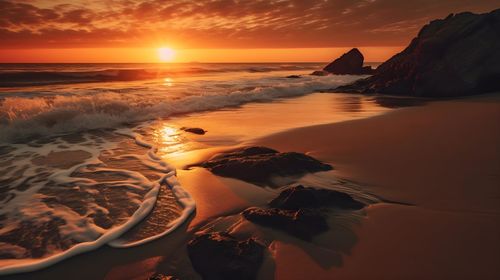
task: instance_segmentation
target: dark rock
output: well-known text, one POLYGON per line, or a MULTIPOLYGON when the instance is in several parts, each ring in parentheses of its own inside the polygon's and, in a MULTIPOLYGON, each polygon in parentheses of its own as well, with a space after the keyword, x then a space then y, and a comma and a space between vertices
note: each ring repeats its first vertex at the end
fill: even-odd
POLYGON ((435 20, 424 26, 420 31, 417 37, 413 39, 407 48, 378 67, 375 75, 346 87, 337 88, 336 91, 352 92, 375 93, 432 97, 448 97, 478 94, 500 90, 500 51, 500 8, 489 13, 482 14, 464 13, 449 16, 445 19, 435 20))
POLYGON ((312 237, 329 229, 324 212, 324 207, 332 207, 351 210, 361 209, 366 205, 355 200, 347 194, 333 190, 309 188, 300 185, 282 191, 279 196, 272 200, 269 204, 270 208, 259 208, 255 207, 247 209, 242 213, 243 217, 250 221, 260 225, 284 231, 303 240, 311 240, 312 237))
POLYGON ((300 185, 286 189, 281 192, 279 196, 272 200, 269 204, 270 207, 292 210, 297 210, 303 208, 311 208, 332 207, 353 210, 362 209, 365 205, 362 203, 355 200, 349 195, 345 193, 333 190, 312 188, 300 185))
POLYGON ((372 71, 370 67, 363 67, 364 58, 361 52, 357 48, 353 48, 348 52, 344 54, 340 57, 336 59, 325 67, 323 70, 330 73, 335 74, 341 74, 339 75, 347 74, 358 75, 367 73, 372 71))
POLYGON ((263 260, 264 246, 252 238, 242 241, 240 241, 227 233, 223 232, 216 232, 214 233, 204 234, 196 237, 189 242, 187 247, 189 256, 195 270, 201 275, 203 279, 217 279, 224 280, 241 279, 246 280, 255 279, 263 260))
POLYGON ((269 209, 253 207, 245 210, 242 214, 246 219, 254 223, 284 231, 303 240, 310 240, 314 236, 329 229, 324 215, 321 211, 313 209, 286 210, 274 208, 269 208, 269 209))
POLYGON ((301 76, 299 75, 289 75, 291 76, 287 76, 286 78, 295 79, 301 78, 301 76))
POLYGON ((241 180, 258 184, 269 184, 272 177, 277 176, 283 177, 290 176, 302 175, 306 173, 331 170, 332 167, 304 154, 292 152, 281 153, 272 149, 261 147, 248 147, 218 155, 200 165, 206 168, 215 174, 226 177, 236 178, 241 180))
POLYGON ((203 135, 207 132, 204 129, 200 128, 190 128, 182 127, 181 130, 183 130, 183 131, 199 135, 203 135))
POLYGON ((315 71, 311 73, 311 75, 318 76, 325 76, 329 75, 329 73, 325 71, 315 71))

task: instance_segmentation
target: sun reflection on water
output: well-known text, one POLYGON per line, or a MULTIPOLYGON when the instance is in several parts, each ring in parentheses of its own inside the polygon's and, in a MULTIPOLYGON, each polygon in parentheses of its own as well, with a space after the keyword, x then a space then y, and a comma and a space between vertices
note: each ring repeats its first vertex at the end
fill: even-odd
POLYGON ((179 152, 183 152, 185 149, 186 139, 181 136, 181 132, 177 127, 171 126, 165 124, 161 126, 153 132, 153 137, 155 142, 158 146, 158 151, 161 155, 165 155, 174 153, 179 152))
POLYGON ((163 85, 169 87, 171 87, 173 84, 173 79, 171 78, 167 78, 169 77, 163 79, 163 85))

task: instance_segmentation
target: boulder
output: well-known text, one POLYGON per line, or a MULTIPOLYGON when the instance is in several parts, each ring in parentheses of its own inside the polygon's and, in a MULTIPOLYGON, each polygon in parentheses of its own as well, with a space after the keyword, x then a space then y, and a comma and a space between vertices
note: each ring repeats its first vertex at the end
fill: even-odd
POLYGON ((298 176, 306 173, 331 170, 331 166, 304 154, 293 152, 289 152, 281 153, 275 150, 263 147, 246 147, 240 149, 218 155, 205 162, 201 163, 201 166, 206 168, 217 175, 234 178, 260 185, 270 184, 273 177, 298 176))
POLYGON ((348 52, 344 54, 340 57, 336 59, 325 67, 324 66, 323 71, 330 73, 339 75, 350 74, 355 75, 368 74, 372 74, 373 71, 370 66, 363 67, 364 57, 360 51, 355 47, 348 52))
POLYGON ((291 235, 307 241, 311 240, 313 236, 328 230, 329 228, 323 213, 321 211, 312 209, 286 210, 274 208, 263 208, 251 207, 242 212, 243 217, 252 222, 260 225, 284 231, 291 235))
POLYGON ((265 247, 254 239, 250 238, 243 241, 240 241, 226 232, 215 232, 213 233, 207 233, 196 237, 189 242, 187 246, 189 257, 195 270, 201 275, 203 279, 224 280, 240 279, 247 280, 256 279, 257 273, 262 263, 265 247))
POLYGON ((336 88, 337 91, 350 92, 375 93, 429 97, 449 97, 480 94, 500 90, 500 43, 500 8, 491 12, 483 14, 474 14, 468 12, 450 15, 446 18, 432 21, 423 27, 405 50, 389 59, 378 67, 375 75, 348 86, 336 88))
POLYGON ((361 209, 366 205, 355 200, 348 194, 332 190, 311 188, 300 185, 284 190, 268 204, 272 208, 260 208, 254 207, 246 209, 242 214, 245 219, 260 225, 284 231, 291 235, 307 241, 311 240, 313 236, 321 233, 329 229, 326 219, 325 213, 326 207, 334 207, 338 209, 355 210, 361 209))
POLYGON ((353 210, 362 209, 365 205, 362 203, 355 200, 349 195, 345 193, 333 190, 312 188, 300 185, 286 189, 280 193, 278 197, 274 198, 269 204, 270 207, 292 210, 296 210, 304 208, 310 208, 333 207, 342 209, 353 210))

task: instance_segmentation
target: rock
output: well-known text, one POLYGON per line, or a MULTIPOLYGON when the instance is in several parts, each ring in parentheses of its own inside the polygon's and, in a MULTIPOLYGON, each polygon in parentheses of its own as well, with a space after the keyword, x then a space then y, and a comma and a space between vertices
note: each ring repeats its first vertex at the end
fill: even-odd
POLYGON ((301 78, 301 76, 299 75, 290 75, 285 78, 296 79, 301 78))
POLYGON ((261 147, 247 147, 230 152, 218 155, 200 165, 206 168, 215 174, 226 177, 235 178, 260 185, 270 184, 272 177, 279 176, 281 177, 290 176, 302 175, 306 173, 331 170, 331 166, 304 154, 292 152, 281 153, 272 149, 261 147))
POLYGON ((312 188, 300 185, 286 189, 279 194, 279 196, 272 200, 269 204, 270 207, 292 210, 296 210, 304 208, 310 208, 333 207, 343 209, 355 210, 362 209, 365 205, 362 203, 355 200, 349 195, 345 193, 333 190, 312 188))
POLYGON ((364 58, 361 52, 357 48, 353 48, 348 52, 344 54, 340 57, 336 59, 325 67, 324 66, 323 70, 329 73, 342 75, 347 74, 357 75, 371 73, 372 71, 371 67, 363 67, 364 58))
POLYGON ((318 76, 325 76, 329 75, 329 73, 325 71, 315 71, 311 73, 311 75, 318 76))
POLYGON ((257 273, 263 261, 264 246, 252 238, 242 241, 240 241, 227 233, 223 232, 214 232, 200 235, 189 241, 187 248, 189 256, 195 270, 201 275, 203 279, 217 279, 224 280, 241 279, 245 280, 256 279, 257 273))
POLYGON ((407 48, 378 67, 375 75, 346 87, 338 87, 336 91, 391 94, 396 95, 407 95, 429 97, 448 97, 480 94, 500 90, 500 44, 500 8, 489 13, 481 14, 466 13, 450 14, 447 18, 433 21, 423 27, 407 48))
POLYGON ((159 273, 154 275, 150 277, 149 276, 149 280, 180 280, 176 277, 171 276, 167 276, 163 274, 162 274, 159 273))
POLYGON ((269 204, 270 208, 260 208, 254 207, 246 209, 242 214, 246 219, 260 225, 284 231, 298 238, 309 241, 312 237, 329 229, 324 212, 325 207, 332 207, 350 210, 356 210, 361 209, 366 205, 353 199, 350 195, 340 192, 332 190, 311 188, 299 185, 287 189, 281 192, 279 196, 272 200, 269 204))
POLYGON ((207 132, 204 129, 200 128, 190 128, 182 127, 181 130, 183 130, 183 131, 199 135, 203 135, 207 132))
POLYGON ((312 209, 286 210, 274 208, 269 208, 269 209, 253 207, 245 210, 242 214, 246 219, 254 223, 273 228, 287 232, 289 234, 308 241, 314 236, 329 229, 324 215, 321 211, 312 209))

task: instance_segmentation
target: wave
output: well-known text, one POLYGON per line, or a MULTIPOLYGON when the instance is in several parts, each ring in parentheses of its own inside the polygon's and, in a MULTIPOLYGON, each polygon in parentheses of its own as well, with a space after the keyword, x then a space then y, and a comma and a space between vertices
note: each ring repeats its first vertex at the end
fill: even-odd
POLYGON ((275 66, 250 64, 233 66, 229 65, 221 67, 196 67, 191 66, 154 68, 132 68, 128 69, 120 68, 115 68, 96 70, 87 70, 73 71, 52 69, 39 71, 15 70, 6 70, 0 71, 0 87, 23 87, 58 84, 88 83, 143 80, 161 78, 167 76, 182 76, 200 74, 236 72, 262 73, 266 72, 281 71, 309 70, 316 69, 317 65, 311 65, 307 64, 301 65, 277 65, 275 66))
POLYGON ((248 102, 267 101, 283 98, 303 95, 319 90, 324 90, 352 82, 361 76, 329 76, 323 77, 309 76, 298 79, 277 78, 254 81, 235 82, 227 88, 214 84, 210 87, 208 82, 202 82, 198 85, 189 84, 178 94, 159 88, 150 88, 145 93, 144 89, 116 92, 109 91, 103 92, 93 92, 85 94, 61 94, 36 97, 8 96, 0 100, 0 142, 12 143, 50 135, 56 135, 62 133, 75 132, 101 128, 114 128, 121 125, 186 113, 211 110, 227 107, 238 106, 248 102))

